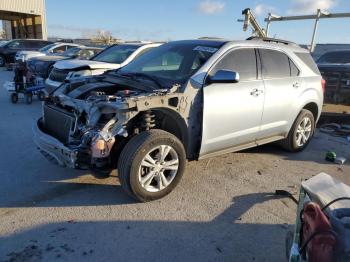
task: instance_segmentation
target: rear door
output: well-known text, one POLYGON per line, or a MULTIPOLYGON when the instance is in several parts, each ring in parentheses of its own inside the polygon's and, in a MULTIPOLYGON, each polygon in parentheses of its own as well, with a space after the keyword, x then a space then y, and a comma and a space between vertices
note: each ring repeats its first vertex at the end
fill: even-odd
POLYGON ((265 99, 264 110, 261 125, 261 129, 258 138, 261 139, 277 136, 285 136, 289 129, 291 122, 293 122, 295 117, 295 111, 294 106, 304 85, 303 80, 299 77, 300 71, 293 61, 291 60, 287 54, 281 51, 270 49, 259 49, 260 59, 261 57, 262 72, 265 88, 265 99))
POLYGON ((204 86, 203 91, 204 100, 203 111, 203 126, 202 143, 200 155, 202 156, 225 150, 229 151, 233 147, 246 145, 250 143, 254 146, 259 130, 263 109, 264 99, 264 83, 258 74, 257 65, 256 52, 254 48, 242 48, 233 50, 224 55, 209 73, 209 75, 213 75, 219 70, 228 70, 240 73, 240 81, 237 83, 215 83, 204 86))

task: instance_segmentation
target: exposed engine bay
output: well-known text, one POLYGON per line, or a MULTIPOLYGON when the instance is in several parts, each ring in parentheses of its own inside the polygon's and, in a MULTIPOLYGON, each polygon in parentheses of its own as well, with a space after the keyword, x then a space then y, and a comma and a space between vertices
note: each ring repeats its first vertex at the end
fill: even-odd
POLYGON ((157 127, 177 133, 180 138, 185 140, 183 132, 187 133, 187 125, 186 120, 188 115, 189 107, 186 96, 179 90, 181 85, 175 85, 168 89, 155 89, 148 87, 143 83, 138 83, 129 79, 120 79, 113 77, 103 76, 66 83, 53 92, 47 99, 43 106, 43 117, 38 124, 39 128, 47 134, 56 138, 67 147, 75 151, 76 158, 74 162, 76 168, 89 168, 93 167, 98 169, 111 167, 115 162, 112 156, 117 155, 118 148, 123 146, 128 138, 143 131, 157 127), (181 127, 173 121, 163 115, 164 110, 184 115, 181 116, 183 124, 181 127))

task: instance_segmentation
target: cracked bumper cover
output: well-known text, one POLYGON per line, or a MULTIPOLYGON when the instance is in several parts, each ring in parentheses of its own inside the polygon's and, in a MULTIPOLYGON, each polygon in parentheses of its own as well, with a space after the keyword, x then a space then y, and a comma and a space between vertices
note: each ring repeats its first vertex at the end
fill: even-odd
POLYGON ((40 125, 41 118, 34 122, 32 128, 34 141, 41 153, 49 160, 61 166, 65 167, 74 168, 78 168, 77 160, 78 150, 73 150, 67 147, 57 139, 47 134, 41 130, 40 125))

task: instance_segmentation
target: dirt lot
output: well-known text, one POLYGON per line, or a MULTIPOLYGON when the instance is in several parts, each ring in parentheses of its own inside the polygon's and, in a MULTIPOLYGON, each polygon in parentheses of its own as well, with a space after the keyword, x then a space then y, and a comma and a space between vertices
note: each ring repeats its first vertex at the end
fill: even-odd
POLYGON ((338 105, 332 104, 325 104, 323 108, 323 112, 330 113, 348 114, 350 114, 350 105, 336 104, 338 105))
POLYGON ((296 208, 292 200, 274 197, 271 193, 278 189, 285 189, 296 193, 302 180, 322 172, 326 172, 349 183, 350 179, 350 165, 340 166, 325 161, 324 157, 326 150, 334 150, 350 160, 349 144, 345 139, 330 137, 318 132, 306 151, 298 154, 290 154, 272 145, 201 161, 189 163, 183 180, 173 193, 162 200, 144 204, 136 203, 124 194, 120 187, 116 172, 108 178, 98 178, 87 172, 64 169, 47 162, 37 151, 31 137, 31 124, 41 113, 40 102, 36 101, 31 105, 25 104, 23 100, 16 105, 10 104, 8 96, 2 86, 4 81, 10 79, 13 73, 0 71, 0 143, 1 147, 0 160, 0 261, 202 261, 284 261, 285 255, 284 243, 286 232, 292 228, 295 220, 296 208))

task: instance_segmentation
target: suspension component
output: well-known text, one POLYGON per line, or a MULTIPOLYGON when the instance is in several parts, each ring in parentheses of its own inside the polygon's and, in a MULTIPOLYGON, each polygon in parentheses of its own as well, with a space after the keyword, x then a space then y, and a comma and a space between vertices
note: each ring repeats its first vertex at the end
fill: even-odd
POLYGON ((155 116, 151 110, 146 111, 143 115, 143 120, 142 125, 141 125, 143 129, 148 130, 149 130, 155 127, 155 116))

